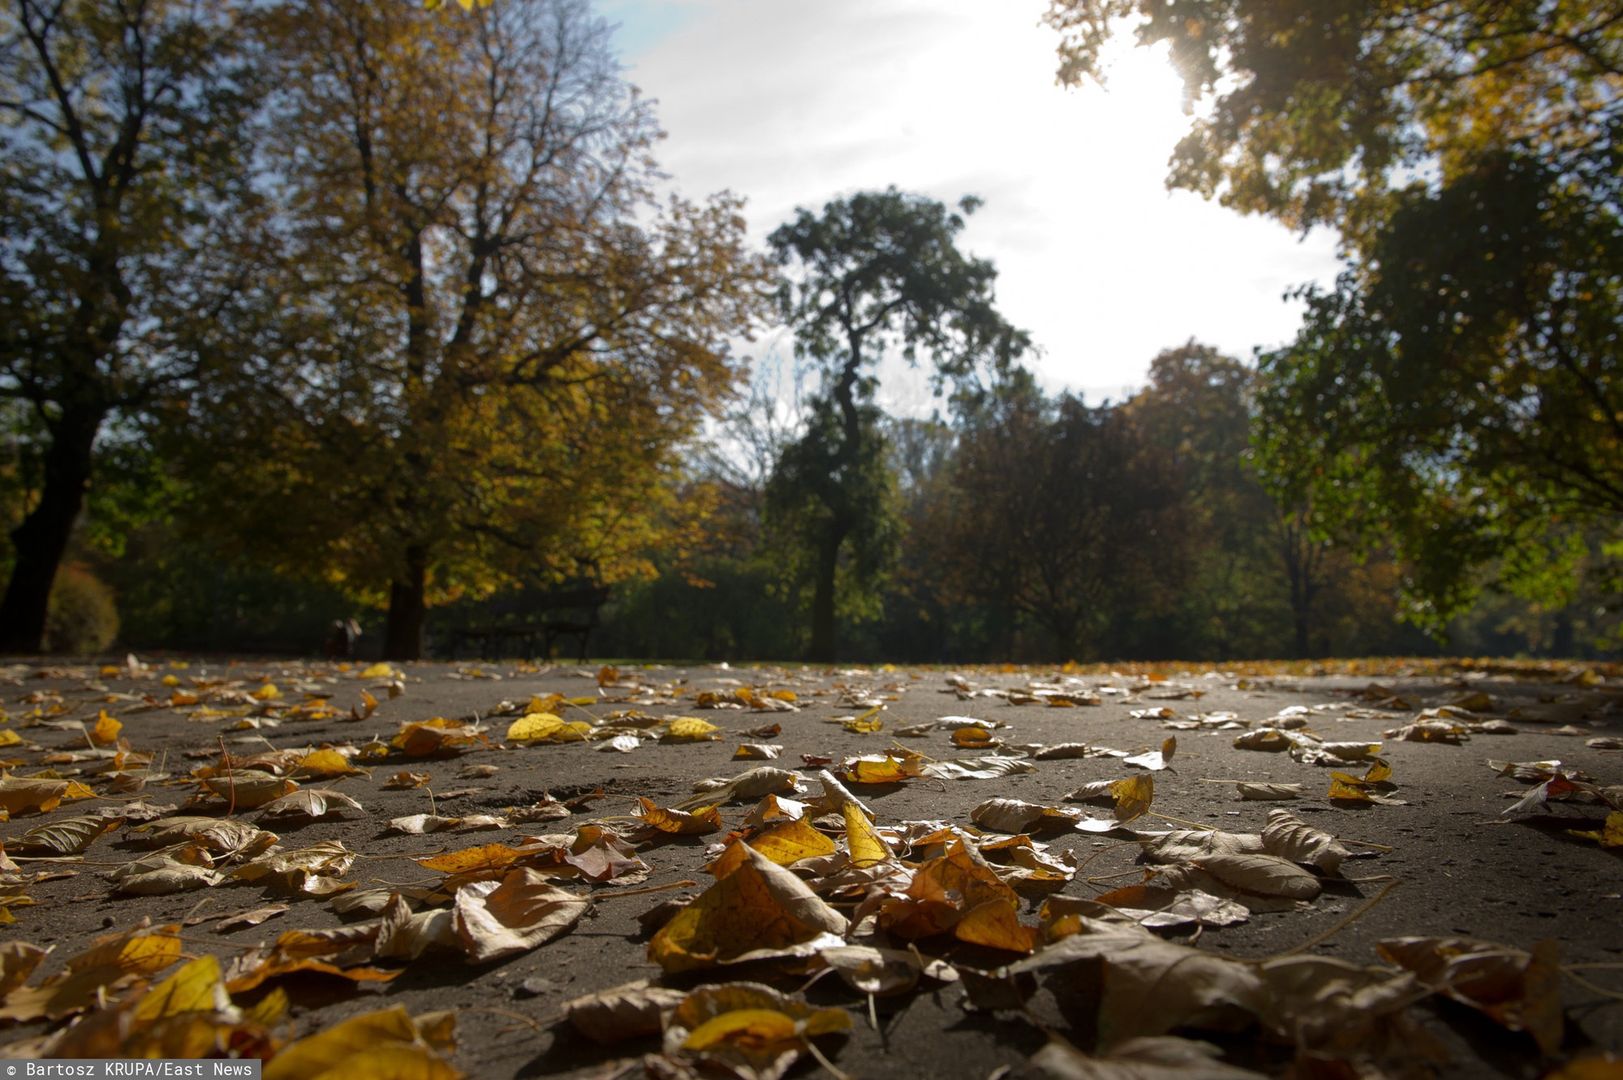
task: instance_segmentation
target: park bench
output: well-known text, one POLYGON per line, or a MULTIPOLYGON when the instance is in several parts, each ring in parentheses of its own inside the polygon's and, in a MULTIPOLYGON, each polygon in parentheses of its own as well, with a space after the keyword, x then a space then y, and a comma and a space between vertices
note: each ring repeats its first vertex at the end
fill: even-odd
POLYGON ((579 661, 587 660, 590 636, 597 625, 600 610, 610 597, 610 587, 593 583, 577 583, 523 597, 513 609, 491 623, 457 628, 448 635, 449 659, 459 659, 464 651, 471 651, 484 660, 518 657, 526 659, 551 659, 560 638, 574 638, 579 661))

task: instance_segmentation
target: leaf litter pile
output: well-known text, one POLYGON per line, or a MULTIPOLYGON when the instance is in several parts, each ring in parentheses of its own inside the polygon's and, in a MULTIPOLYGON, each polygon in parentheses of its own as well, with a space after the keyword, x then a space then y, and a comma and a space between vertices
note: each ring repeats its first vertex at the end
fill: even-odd
POLYGON ((1474 1075, 1487 1054, 1515 1075, 1617 1077, 1623 994, 1623 698, 1612 670, 1231 669, 1219 672, 586 669, 144 663, 133 656, 120 666, 0 668, 0 1057, 261 1057, 272 1077, 575 1073, 585 1076, 1028 1075, 1093 1078, 1474 1075))

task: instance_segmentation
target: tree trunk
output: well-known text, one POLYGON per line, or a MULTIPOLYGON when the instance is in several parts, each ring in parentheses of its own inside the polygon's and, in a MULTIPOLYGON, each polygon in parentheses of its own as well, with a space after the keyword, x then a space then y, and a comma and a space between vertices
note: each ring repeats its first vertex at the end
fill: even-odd
POLYGON ((421 545, 410 545, 406 550, 405 572, 391 582, 384 645, 384 658, 389 660, 412 661, 421 659, 426 618, 426 602, 425 598, 427 553, 421 545))
POLYGON ((11 533, 16 561, 0 609, 0 652, 38 652, 42 648, 51 588, 91 481, 93 444, 105 413, 94 409, 66 411, 53 429, 44 464, 44 482, 39 503, 11 533))
POLYGON ((817 663, 831 663, 835 658, 835 595, 839 552, 844 532, 832 529, 819 541, 812 608, 812 633, 808 659, 817 663))

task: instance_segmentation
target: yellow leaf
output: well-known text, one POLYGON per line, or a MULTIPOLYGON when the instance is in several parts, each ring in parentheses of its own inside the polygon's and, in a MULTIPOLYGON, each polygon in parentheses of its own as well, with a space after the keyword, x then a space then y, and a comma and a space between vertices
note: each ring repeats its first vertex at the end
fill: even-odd
POLYGON ((678 717, 669 721, 661 741, 674 742, 689 742, 715 740, 721 738, 714 733, 720 730, 717 726, 699 718, 693 717, 678 717))
POLYGON ((1019 922, 1015 904, 1007 899, 997 898, 978 905, 969 911, 953 928, 954 937, 966 942, 1026 954, 1034 951, 1040 936, 1038 931, 1019 922))
POLYGON ((100 710, 97 721, 89 732, 90 740, 98 746, 110 746, 116 744, 119 733, 123 729, 123 724, 104 710, 100 710))
POLYGON ((1358 780, 1343 773, 1332 772, 1332 781, 1327 795, 1328 799, 1359 803, 1367 803, 1372 801, 1368 793, 1359 786, 1358 780))
POLYGON ((673 835, 702 835, 718 831, 723 827, 717 806, 702 807, 692 812, 660 808, 653 801, 639 796, 639 817, 656 830, 673 835))
POLYGON ((299 789, 299 785, 294 781, 251 770, 245 770, 204 779, 203 784, 217 796, 233 804, 240 809, 253 809, 267 804, 299 789))
POLYGON ((560 742, 585 741, 591 730, 590 725, 583 722, 566 722, 556 715, 549 713, 531 713, 512 722, 506 732, 505 740, 511 742, 560 742))
POLYGON ((412 1077, 416 1080, 434 1080, 461 1075, 422 1043, 417 1025, 402 1006, 358 1015, 286 1046, 263 1066, 263 1080, 303 1080, 332 1074, 342 1066, 342 1075, 350 1080, 380 1080, 384 1077, 412 1077))
POLYGON ((779 949, 811 941, 826 933, 843 934, 847 928, 846 919, 820 899, 791 872, 775 864, 746 845, 741 846, 747 861, 718 881, 664 925, 649 942, 648 956, 668 973, 700 969, 741 957, 754 951, 779 949))
POLYGON ((529 852, 498 843, 457 850, 437 856, 412 860, 425 868, 447 874, 463 874, 472 872, 502 869, 529 852))
POLYGON ((259 701, 273 701, 278 699, 282 696, 279 688, 272 683, 267 682, 259 688, 252 692, 250 696, 259 701))
POLYGON ((1130 821, 1140 816, 1148 810, 1153 798, 1153 775, 1146 773, 1111 782, 1110 793, 1116 799, 1115 815, 1118 822, 1130 821))
POLYGON ((1616 848, 1623 847, 1623 812, 1616 811, 1609 813, 1601 830, 1590 831, 1568 830, 1570 834, 1578 838, 1594 840, 1602 846, 1608 848, 1616 848))
POLYGON ((801 818, 771 825, 750 837, 747 842, 755 850, 778 865, 787 866, 804 859, 833 854, 837 847, 832 840, 801 818))
POLYGON ((724 1013, 707 1021, 691 1032, 682 1044, 683 1049, 702 1052, 723 1043, 737 1043, 754 1053, 772 1053, 782 1046, 800 1042, 800 1036, 796 1021, 784 1013, 769 1009, 741 1009, 724 1013))
POLYGON ((874 828, 860 808, 850 801, 841 806, 845 822, 848 848, 852 864, 858 867, 870 866, 890 860, 894 855, 874 828))
POLYGON ((856 733, 877 733, 883 729, 883 721, 879 714, 882 710, 883 706, 876 706, 855 717, 845 720, 842 725, 845 730, 856 733))
POLYGON ((12 815, 33 811, 48 812, 58 806, 70 788, 68 781, 28 778, 16 778, 6 774, 0 774, 0 808, 12 815))
POLYGON ((396 677, 396 673, 388 662, 380 662, 370 666, 359 672, 358 679, 388 679, 396 677))
POLYGON ((0 729, 0 747, 19 745, 24 741, 15 731, 8 729, 0 729))
POLYGON ((133 1015, 136 1021, 146 1024, 183 1013, 223 1010, 229 1003, 221 978, 221 970, 218 958, 212 954, 205 954, 189 962, 144 995, 136 1005, 133 1015))
POLYGON ((351 765, 344 755, 333 749, 327 748, 314 751, 302 757, 295 763, 290 771, 290 775, 302 778, 326 779, 341 776, 366 775, 366 771, 351 765))

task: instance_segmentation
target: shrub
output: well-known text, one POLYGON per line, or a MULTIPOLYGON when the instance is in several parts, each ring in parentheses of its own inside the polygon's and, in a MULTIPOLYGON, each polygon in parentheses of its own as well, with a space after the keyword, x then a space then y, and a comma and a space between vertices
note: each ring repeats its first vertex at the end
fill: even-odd
POLYGON ((64 564, 58 571, 50 596, 45 635, 45 647, 49 652, 83 654, 104 651, 117 638, 120 622, 112 590, 85 567, 77 564, 64 564))

